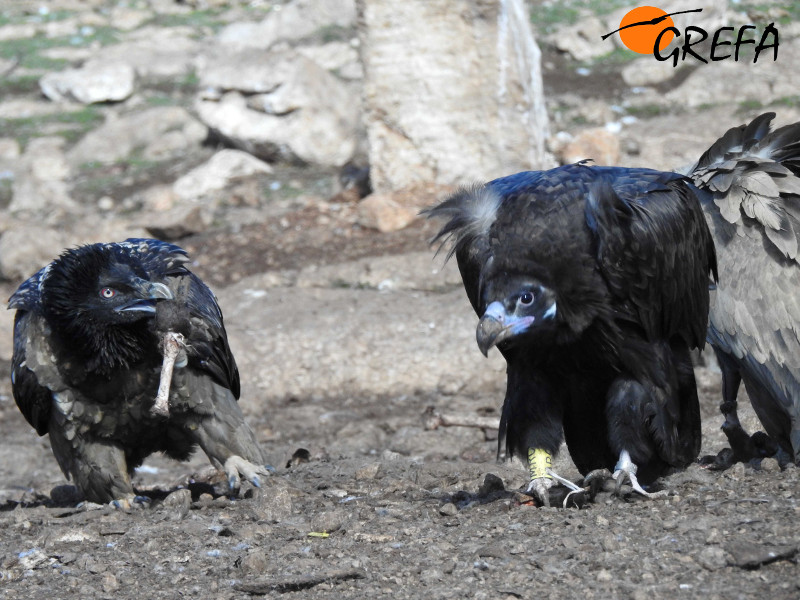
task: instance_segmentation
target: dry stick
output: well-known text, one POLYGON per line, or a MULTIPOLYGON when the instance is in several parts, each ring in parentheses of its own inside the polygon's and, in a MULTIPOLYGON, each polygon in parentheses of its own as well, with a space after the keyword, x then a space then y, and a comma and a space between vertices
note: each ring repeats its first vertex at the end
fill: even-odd
POLYGON ((151 410, 152 414, 165 417, 169 417, 169 408, 168 401, 171 382, 174 365, 181 348, 184 346, 184 337, 182 334, 168 331, 162 340, 163 352, 163 359, 162 368, 158 390, 154 405, 151 410))
POLYGON ((439 427, 450 426, 476 427, 487 429, 499 429, 499 419, 495 417, 485 417, 477 415, 467 414, 461 414, 457 415, 449 414, 442 414, 436 411, 432 406, 425 410, 423 417, 425 429, 430 430, 434 430, 439 427))

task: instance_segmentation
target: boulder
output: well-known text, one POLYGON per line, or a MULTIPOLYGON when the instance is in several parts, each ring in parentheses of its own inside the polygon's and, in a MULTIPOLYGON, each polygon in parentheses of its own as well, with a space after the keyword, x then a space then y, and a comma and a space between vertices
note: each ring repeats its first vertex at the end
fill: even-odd
POLYGON ((198 115, 208 127, 235 146, 266 160, 282 160, 340 166, 350 160, 355 152, 359 118, 359 98, 341 81, 314 62, 291 50, 277 52, 255 51, 219 55, 200 72, 201 87, 217 89, 221 95, 204 92, 196 103, 198 115))
POLYGON ((118 116, 112 113, 104 124, 85 135, 66 155, 73 166, 89 162, 99 162, 105 164, 110 164, 130 156, 135 150, 141 150, 143 158, 162 159, 180 155, 186 147, 199 145, 207 135, 207 129, 184 109, 179 107, 154 107, 139 112, 118 116))
POLYGON ((604 128, 592 128, 580 132, 559 150, 558 155, 562 164, 568 164, 588 159, 592 160, 595 164, 613 166, 618 164, 620 156, 620 145, 618 136, 604 128))
POLYGON ((547 37, 547 42, 557 49, 570 55, 572 59, 579 61, 587 61, 605 54, 613 50, 614 46, 602 43, 602 35, 608 32, 602 22, 597 17, 588 16, 573 24, 563 26, 547 37))
POLYGON ((121 43, 104 47, 98 50, 107 61, 121 61, 131 66, 139 77, 172 78, 184 77, 195 69, 199 54, 207 47, 202 40, 196 39, 196 31, 188 27, 164 27, 146 26, 127 35, 121 43))
POLYGON ((65 179, 70 175, 70 168, 63 152, 64 139, 60 137, 43 137, 32 139, 16 166, 13 187, 13 198, 8 209, 13 213, 26 213, 30 215, 39 215, 57 219, 59 215, 67 211, 74 211, 79 207, 70 197, 65 179))
POLYGON ((376 192, 386 192, 426 180, 448 185, 489 179, 515 171, 550 166, 543 146, 549 127, 542 90, 539 50, 531 32, 527 8, 522 0, 474 2, 470 0, 410 0, 400 3, 389 0, 358 0, 359 32, 365 76, 365 119, 372 184, 376 192))
POLYGON ((59 102, 73 100, 85 104, 122 101, 129 97, 134 91, 135 71, 128 63, 96 59, 89 61, 80 68, 48 73, 40 79, 40 88, 43 94, 52 101, 59 102))
POLYGON ((213 192, 225 189, 236 179, 259 174, 267 174, 272 172, 271 166, 247 153, 233 149, 224 149, 215 154, 211 159, 179 178, 173 185, 174 192, 179 200, 197 200, 213 192))
POLYGON ((272 10, 260 23, 240 22, 229 24, 220 31, 217 38, 220 44, 231 49, 257 48, 266 49, 283 40, 289 41, 307 38, 326 29, 353 27, 356 14, 354 0, 296 0, 286 4, 274 4, 272 10))

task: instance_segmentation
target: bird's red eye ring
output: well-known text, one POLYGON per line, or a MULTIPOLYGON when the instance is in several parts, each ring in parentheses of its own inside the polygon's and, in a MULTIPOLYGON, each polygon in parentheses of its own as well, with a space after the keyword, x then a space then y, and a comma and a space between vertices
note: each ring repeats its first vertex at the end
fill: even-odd
POLYGON ((529 305, 533 302, 534 298, 534 295, 530 292, 525 292, 521 294, 519 298, 519 302, 524 305, 529 305))
POLYGON ((111 299, 111 298, 115 297, 117 292, 113 288, 107 287, 103 287, 99 292, 99 294, 102 298, 107 299, 111 299))

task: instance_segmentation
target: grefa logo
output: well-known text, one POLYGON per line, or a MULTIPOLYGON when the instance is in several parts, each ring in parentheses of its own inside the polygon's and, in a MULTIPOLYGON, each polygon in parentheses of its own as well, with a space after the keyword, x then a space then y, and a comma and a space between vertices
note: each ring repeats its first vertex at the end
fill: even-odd
POLYGON ((703 63, 714 62, 729 59, 739 61, 742 49, 752 45, 753 49, 753 63, 756 63, 763 52, 770 50, 765 56, 772 56, 773 61, 778 59, 779 33, 773 22, 766 26, 759 36, 757 27, 751 24, 743 25, 737 29, 731 26, 721 27, 711 34, 700 27, 689 24, 682 33, 675 25, 672 16, 682 14, 702 12, 702 8, 667 13, 660 8, 649 6, 640 6, 629 11, 623 18, 618 29, 602 36, 603 41, 618 32, 625 47, 635 52, 643 54, 652 54, 657 61, 672 61, 674 68, 688 57, 703 63), (672 40, 677 37, 680 41, 668 53, 663 53, 672 40), (710 46, 706 45, 701 49, 698 45, 710 39, 710 46))

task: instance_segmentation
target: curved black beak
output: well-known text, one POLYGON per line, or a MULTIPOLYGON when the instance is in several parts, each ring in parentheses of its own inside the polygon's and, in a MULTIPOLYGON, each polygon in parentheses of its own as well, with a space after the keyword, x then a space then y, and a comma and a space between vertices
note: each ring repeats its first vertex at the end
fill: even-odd
POLYGON ((156 282, 152 282, 141 279, 138 279, 132 282, 132 286, 139 298, 120 306, 115 309, 118 312, 133 312, 156 313, 155 305, 158 300, 173 300, 174 296, 168 286, 162 283, 156 282))

